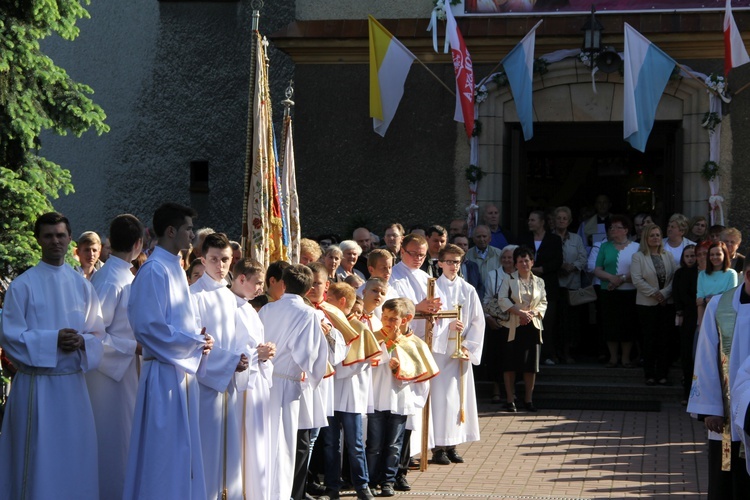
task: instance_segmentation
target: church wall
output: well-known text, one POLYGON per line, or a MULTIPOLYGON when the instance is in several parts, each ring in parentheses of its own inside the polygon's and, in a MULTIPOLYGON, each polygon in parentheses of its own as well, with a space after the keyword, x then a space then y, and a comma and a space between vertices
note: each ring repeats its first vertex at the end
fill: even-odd
MULTIPOLYGON (((94 100, 104 108, 111 131, 100 137, 90 132, 80 139, 44 134, 42 154, 72 171, 76 193, 54 201, 55 208, 70 216, 75 236, 88 229, 105 233, 112 216, 125 212, 133 213, 150 225, 153 210, 164 201, 176 201, 194 206, 200 214, 196 226, 208 225, 236 237, 240 235, 245 154, 251 32, 251 1, 210 3, 138 1, 130 2, 93 2, 88 8, 93 19, 80 21, 81 35, 74 43, 53 39, 44 42, 44 50, 75 79, 95 89, 94 100), (209 193, 190 193, 189 162, 202 159, 209 162, 209 193)), ((274 117, 281 124, 283 91, 293 74, 293 65, 286 55, 272 48, 271 76, 275 101, 274 117)), ((268 34, 294 20, 294 0, 267 2, 262 12, 261 31, 268 34)))
POLYGON ((374 2, 370 0, 297 0, 296 19, 301 20, 353 19, 366 18, 369 13, 377 18, 389 19, 396 18, 427 18, 433 7, 433 0, 381 0, 374 2))
MULTIPOLYGON (((369 109, 369 67, 363 64, 346 65, 297 65, 295 72, 296 95, 295 118, 295 141, 298 185, 303 233, 312 236, 325 232, 342 232, 342 236, 350 237, 349 230, 363 223, 380 235, 388 223, 397 221, 407 226, 414 224, 447 224, 456 210, 456 193, 454 169, 457 127, 453 119, 454 98, 422 68, 416 65, 412 68, 402 103, 385 136, 381 137, 373 132, 369 109)), ((447 83, 452 77, 452 67, 432 65, 431 69, 447 83)))

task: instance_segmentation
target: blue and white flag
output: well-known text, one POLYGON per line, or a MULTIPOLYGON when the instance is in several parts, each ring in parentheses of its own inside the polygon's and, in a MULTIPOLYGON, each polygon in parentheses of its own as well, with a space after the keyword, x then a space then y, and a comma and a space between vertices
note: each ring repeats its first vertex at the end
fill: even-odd
POLYGON ((625 22, 624 32, 625 36, 624 65, 624 100, 623 115, 624 139, 639 151, 644 152, 655 118, 657 108, 663 92, 675 66, 676 62, 655 45, 625 22))
POLYGON ((533 124, 532 87, 533 69, 535 42, 535 31, 542 22, 541 19, 501 62, 512 91, 518 117, 522 127, 524 138, 528 142, 533 136, 533 124))

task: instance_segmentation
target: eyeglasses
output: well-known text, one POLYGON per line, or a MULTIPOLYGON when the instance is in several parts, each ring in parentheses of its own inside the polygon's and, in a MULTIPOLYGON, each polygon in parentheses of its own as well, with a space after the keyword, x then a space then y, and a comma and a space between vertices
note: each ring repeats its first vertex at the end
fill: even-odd
POLYGON ((422 260, 426 257, 426 253, 421 254, 413 251, 409 251, 404 248, 401 249, 407 254, 413 258, 417 259, 422 260))
POLYGON ((610 225, 610 229, 625 229, 625 227, 621 226, 613 226, 615 225, 611 226, 610 225))
POLYGON ((446 263, 449 264, 456 266, 461 264, 461 260, 441 260, 440 262, 446 263))

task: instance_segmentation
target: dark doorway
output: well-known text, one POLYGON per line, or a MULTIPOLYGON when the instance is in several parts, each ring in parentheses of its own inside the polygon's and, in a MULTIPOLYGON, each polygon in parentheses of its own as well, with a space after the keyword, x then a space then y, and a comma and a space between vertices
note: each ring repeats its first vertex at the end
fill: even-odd
POLYGON ((612 212, 631 215, 644 210, 645 201, 653 192, 654 204, 653 213, 661 223, 682 204, 681 196, 682 188, 681 177, 676 175, 678 144, 681 144, 681 122, 657 122, 650 136, 646 152, 641 154, 622 139, 622 122, 600 123, 534 123, 534 139, 524 143, 518 126, 509 126, 511 148, 509 160, 511 179, 511 212, 509 221, 514 234, 526 231, 526 220, 528 212, 535 209, 545 210, 564 205, 570 207, 574 215, 574 227, 577 227, 582 209, 592 205, 597 194, 607 194, 613 202, 612 212))

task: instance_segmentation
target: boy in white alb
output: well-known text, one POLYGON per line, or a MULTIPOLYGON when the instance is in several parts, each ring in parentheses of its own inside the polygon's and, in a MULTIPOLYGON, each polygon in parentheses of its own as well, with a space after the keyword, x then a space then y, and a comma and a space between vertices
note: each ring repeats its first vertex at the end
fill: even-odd
POLYGON ((418 412, 425 402, 428 386, 425 382, 437 374, 437 368, 426 344, 407 328, 412 317, 407 299, 390 299, 383 304, 382 329, 375 334, 381 346, 381 354, 377 360, 373 361, 372 376, 373 404, 372 411, 368 413, 368 425, 366 451, 371 484, 380 484, 382 496, 393 496, 396 477, 398 472, 403 438, 407 417, 418 412))
POLYGON ((134 276, 131 270, 132 262, 140 253, 142 248, 144 228, 141 222, 133 215, 125 214, 116 217, 110 225, 109 237, 111 253, 103 267, 90 278, 100 300, 106 333, 103 343, 104 355, 98 369, 86 373, 86 379, 95 419, 98 441, 100 498, 117 498, 122 495, 138 382, 137 366, 139 349, 127 316, 127 308, 130 296, 130 289, 134 276))
POLYGON ((273 445, 270 472, 271 499, 287 499, 291 497, 294 474, 298 430, 300 426, 300 400, 304 388, 309 387, 314 391, 319 385, 325 375, 328 364, 328 345, 315 310, 305 303, 304 296, 310 289, 313 279, 312 271, 305 265, 291 265, 283 271, 282 278, 286 290, 279 300, 267 304, 260 309, 259 316, 263 324, 266 341, 276 344, 276 354, 274 359, 273 382, 270 395, 269 410, 271 421, 269 440, 273 445))
MULTIPOLYGON (((372 498, 372 493, 369 489, 369 480, 365 452, 362 419, 371 403, 370 363, 368 359, 377 354, 377 345, 371 332, 359 321, 352 319, 350 324, 360 332, 359 338, 352 342, 349 355, 336 370, 334 378, 334 415, 328 419, 330 425, 322 431, 326 463, 325 473, 326 493, 329 498, 337 498, 341 487, 340 472, 341 474, 340 430, 342 430, 347 447, 352 481, 359 498, 372 498), (369 352, 365 353, 363 343, 368 335, 372 339, 372 348, 369 352)), ((327 302, 335 306, 346 316, 350 312, 356 296, 354 289, 346 283, 333 283, 328 289, 327 302)))
POLYGON ((441 320, 433 340, 432 351, 441 373, 431 381, 431 389, 436 396, 432 400, 430 444, 434 444, 433 462, 438 464, 463 463, 463 458, 456 452, 456 444, 480 440, 477 405, 472 365, 480 365, 485 327, 484 313, 476 289, 458 275, 464 252, 459 246, 449 244, 440 250, 438 264, 443 272, 436 285, 445 302, 443 308, 451 310, 461 305, 461 320, 441 320), (464 359, 451 357, 459 350, 464 355, 464 359))
POLYGON ((236 329, 239 335, 248 337, 250 350, 247 388, 244 393, 243 419, 240 424, 242 431, 242 442, 244 447, 243 484, 243 492, 248 499, 259 500, 271 500, 268 471, 272 455, 272 443, 268 438, 267 431, 270 427, 270 416, 268 409, 273 368, 271 360, 275 353, 275 345, 265 342, 263 326, 258 315, 252 305, 248 302, 263 292, 264 278, 263 268, 257 263, 246 259, 240 259, 234 264, 231 290, 235 296, 237 306, 236 321, 236 329))
POLYGON ((243 393, 248 386, 248 369, 250 351, 250 339, 246 331, 237 331, 235 327, 237 303, 235 296, 227 287, 226 278, 229 272, 233 254, 229 239, 222 233, 211 233, 204 238, 201 251, 201 260, 205 268, 204 275, 189 287, 195 305, 196 323, 200 328, 205 328, 214 338, 214 346, 211 354, 205 361, 205 372, 197 375, 200 397, 200 430, 206 487, 208 498, 243 499, 242 472, 241 422, 243 393))

